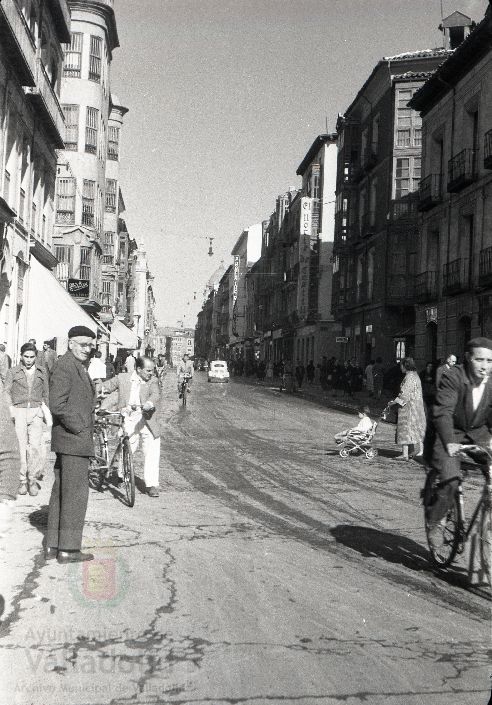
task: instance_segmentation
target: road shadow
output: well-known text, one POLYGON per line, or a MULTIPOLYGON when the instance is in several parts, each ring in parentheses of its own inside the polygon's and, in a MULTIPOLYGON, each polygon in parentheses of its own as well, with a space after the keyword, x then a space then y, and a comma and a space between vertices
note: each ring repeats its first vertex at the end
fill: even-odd
POLYGON ((366 526, 338 525, 329 530, 337 542, 356 551, 366 558, 377 557, 382 559, 389 563, 400 565, 415 572, 426 572, 434 575, 443 581, 451 585, 466 589, 471 589, 466 570, 459 566, 452 566, 447 569, 438 571, 433 568, 429 561, 429 553, 427 548, 409 538, 402 535, 375 529, 366 526))
POLYGON ((43 505, 43 506, 35 510, 28 515, 28 518, 30 525, 37 529, 41 533, 44 535, 46 531, 48 514, 48 505, 43 505))

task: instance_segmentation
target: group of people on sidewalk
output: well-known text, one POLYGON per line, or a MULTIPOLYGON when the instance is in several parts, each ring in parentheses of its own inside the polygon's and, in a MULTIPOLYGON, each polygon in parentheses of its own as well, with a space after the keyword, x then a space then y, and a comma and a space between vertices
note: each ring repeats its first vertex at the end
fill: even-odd
POLYGON ((0 527, 7 504, 21 494, 37 495, 46 460, 43 430, 51 427, 51 449, 56 454, 53 485, 49 502, 47 529, 44 541, 45 560, 56 558, 60 564, 91 560, 93 555, 81 552, 82 536, 89 495, 89 462, 94 453, 94 413, 97 407, 115 408, 123 413, 133 453, 142 440, 144 459, 144 479, 149 497, 159 497, 160 427, 155 413, 160 393, 154 370, 154 360, 144 356, 136 358, 134 370, 107 378, 107 369, 98 356, 94 356, 96 335, 92 330, 83 326, 74 326, 68 333, 68 351, 57 359, 55 355, 39 354, 33 340, 21 346, 19 365, 7 369, 0 382, 0 527))

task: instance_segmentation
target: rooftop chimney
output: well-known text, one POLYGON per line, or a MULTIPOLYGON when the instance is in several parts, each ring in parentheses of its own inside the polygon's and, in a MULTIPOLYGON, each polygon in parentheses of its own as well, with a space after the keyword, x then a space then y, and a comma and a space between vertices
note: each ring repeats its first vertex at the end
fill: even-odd
POLYGON ((438 26, 444 36, 444 48, 453 50, 457 48, 467 37, 476 24, 471 18, 458 11, 456 11, 442 20, 442 24, 438 26))

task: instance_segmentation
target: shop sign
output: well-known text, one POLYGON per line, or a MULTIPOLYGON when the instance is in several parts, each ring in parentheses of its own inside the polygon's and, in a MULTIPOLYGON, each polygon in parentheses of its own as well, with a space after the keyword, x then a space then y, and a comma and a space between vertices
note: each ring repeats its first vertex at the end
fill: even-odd
POLYGON ((90 285, 90 281, 85 279, 75 279, 69 278, 68 280, 67 287, 68 293, 75 297, 85 298, 89 298, 90 285))
POLYGON ((365 327, 366 333, 371 333, 373 332, 373 328, 372 324, 370 325, 366 325, 366 329, 365 327))
POLYGON ((237 328, 237 321, 238 317, 237 312, 238 286, 239 275, 240 265, 240 258, 237 254, 234 258, 234 268, 233 291, 233 305, 232 328, 232 333, 235 337, 238 335, 237 328))
POLYGON ((311 236, 312 216, 312 199, 308 197, 302 197, 301 200, 300 228, 300 234, 311 236))
POLYGON ((432 322, 437 323, 438 317, 438 312, 437 307, 431 307, 425 309, 426 319, 426 323, 428 323, 432 322))

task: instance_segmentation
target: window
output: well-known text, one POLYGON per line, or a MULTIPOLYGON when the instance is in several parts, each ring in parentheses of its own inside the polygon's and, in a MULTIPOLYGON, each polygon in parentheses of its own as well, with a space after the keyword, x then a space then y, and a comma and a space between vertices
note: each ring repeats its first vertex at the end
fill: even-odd
POLYGON ((94 226, 94 217, 95 195, 95 181, 83 179, 82 209, 82 224, 90 226, 94 226))
POLYGON ((81 78, 82 49, 83 45, 83 33, 71 33, 71 41, 70 45, 66 45, 65 57, 64 64, 63 73, 64 77, 81 78))
POLYGON ((362 163, 364 164, 366 160, 368 155, 367 151, 368 143, 368 127, 365 127, 363 131, 362 130, 361 141, 361 153, 362 163))
POLYGON ((62 107, 65 119, 65 150, 77 151, 78 147, 79 119, 79 105, 62 105, 62 107))
POLYGON ((80 259, 79 278, 81 279, 90 280, 90 273, 91 269, 90 264, 90 256, 91 248, 86 246, 80 247, 80 259))
POLYGON ((67 265, 68 276, 72 276, 73 250, 73 245, 55 245, 54 252, 55 256, 60 263, 67 265))
POLYGON ((373 118, 372 127, 372 153, 377 155, 379 150, 379 135, 380 115, 378 114, 373 118))
POLYGON ((396 146, 403 147, 421 146, 422 140, 422 123, 421 118, 417 112, 408 107, 408 103, 417 89, 415 88, 397 89, 397 115, 396 146))
POLYGON ((89 72, 89 80, 100 82, 101 74, 102 39, 99 37, 91 35, 90 40, 89 72))
POLYGON ((421 175, 421 157, 409 157, 405 158, 396 158, 395 183, 395 199, 400 199, 417 190, 421 175))
POLYGON ((93 154, 97 154, 98 121, 99 119, 99 113, 98 109, 87 106, 86 121, 85 151, 93 154))
POLYGON ((59 178, 57 181, 57 195, 56 222, 59 223, 73 224, 75 221, 75 202, 76 182, 75 178, 69 177, 71 178, 59 178))
POLYGON ((118 160, 119 152, 119 127, 109 126, 108 129, 108 141, 107 158, 110 160, 118 160))
POLYGON ((105 209, 106 212, 112 213, 116 213, 116 199, 117 181, 113 179, 106 179, 105 209))
POLYGON ((33 202, 31 205, 31 235, 34 237, 36 233, 37 229, 37 207, 36 203, 33 202))
POLYGON ((102 305, 106 305, 106 306, 111 304, 112 294, 112 282, 103 280, 102 283, 102 305))
POLYGON ((104 233, 103 244, 103 260, 102 260, 104 264, 113 264, 114 252, 114 232, 108 231, 104 233))
POLYGON ((26 195, 24 188, 20 188, 19 205, 19 219, 20 223, 24 224, 25 215, 25 211, 26 195))

